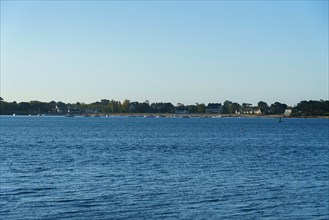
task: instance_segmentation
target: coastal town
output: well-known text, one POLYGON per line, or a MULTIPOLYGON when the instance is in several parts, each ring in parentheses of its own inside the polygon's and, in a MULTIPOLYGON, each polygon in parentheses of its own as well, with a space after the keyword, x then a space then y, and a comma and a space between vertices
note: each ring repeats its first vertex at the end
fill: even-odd
POLYGON ((157 102, 151 103, 147 100, 143 102, 131 101, 127 99, 122 102, 113 100, 103 99, 99 101, 88 104, 78 102, 74 104, 54 101, 48 102, 33 101, 27 102, 7 102, 1 97, 0 110, 0 115, 27 115, 31 116, 58 115, 63 115, 71 117, 76 116, 81 116, 92 117, 121 115, 130 116, 161 117, 172 116, 188 116, 219 117, 223 116, 230 117, 320 117, 329 117, 329 101, 319 100, 321 101, 302 101, 293 107, 279 102, 275 102, 270 105, 263 101, 258 102, 255 106, 248 103, 241 104, 227 100, 222 103, 214 103, 202 104, 196 103, 193 105, 185 105, 181 103, 174 104, 167 102, 157 102))

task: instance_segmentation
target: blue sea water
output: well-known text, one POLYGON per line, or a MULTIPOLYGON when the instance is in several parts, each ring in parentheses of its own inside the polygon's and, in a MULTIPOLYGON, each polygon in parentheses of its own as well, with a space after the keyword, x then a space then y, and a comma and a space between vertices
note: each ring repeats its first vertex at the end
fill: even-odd
POLYGON ((285 119, 279 124, 277 119, 243 118, 134 118, 126 117, 92 118, 76 117, 72 118, 60 117, 17 117, 1 116, 0 120, 1 130, 1 146, 0 219, 169 219, 329 219, 329 119, 285 119))

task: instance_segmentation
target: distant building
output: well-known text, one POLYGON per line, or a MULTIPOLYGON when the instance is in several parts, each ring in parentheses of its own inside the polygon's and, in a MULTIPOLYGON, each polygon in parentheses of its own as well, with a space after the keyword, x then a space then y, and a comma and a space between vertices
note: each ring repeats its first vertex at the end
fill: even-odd
POLYGON ((292 111, 292 109, 285 109, 284 115, 288 117, 291 115, 292 111))
MULTIPOLYGON (((241 113, 244 114, 256 114, 258 115, 262 114, 261 110, 257 107, 247 107, 243 109, 241 113)), ((240 113, 241 112, 237 113, 240 114, 240 113)))
POLYGON ((253 108, 251 107, 247 107, 242 110, 242 114, 253 114, 253 108))
POLYGON ((187 110, 183 107, 176 107, 175 110, 175 114, 189 114, 189 111, 187 110))
POLYGON ((61 113, 62 111, 56 104, 55 110, 57 113, 61 113))
POLYGON ((257 108, 254 108, 253 110, 254 114, 258 114, 258 115, 262 114, 261 109, 257 108))
POLYGON ((222 110, 222 105, 219 103, 209 103, 206 108, 206 113, 209 114, 221 114, 222 110))
POLYGON ((106 99, 101 99, 101 104, 106 105, 110 103, 110 101, 106 99))

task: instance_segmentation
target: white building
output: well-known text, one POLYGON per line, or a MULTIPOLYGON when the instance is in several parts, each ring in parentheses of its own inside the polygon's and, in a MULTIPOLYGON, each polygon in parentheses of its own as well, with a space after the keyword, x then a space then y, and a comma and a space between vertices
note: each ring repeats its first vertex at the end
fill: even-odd
POLYGON ((289 117, 291 115, 292 111, 292 109, 286 109, 284 113, 285 116, 289 117))

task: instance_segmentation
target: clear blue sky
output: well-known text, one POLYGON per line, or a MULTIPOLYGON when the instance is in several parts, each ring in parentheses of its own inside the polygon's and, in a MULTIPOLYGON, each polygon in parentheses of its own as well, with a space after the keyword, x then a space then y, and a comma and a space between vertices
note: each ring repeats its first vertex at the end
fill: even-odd
POLYGON ((1 96, 7 101, 31 101, 29 100, 76 102, 91 102, 105 99, 159 102, 164 101, 187 104, 232 101, 256 104, 259 100, 270 104, 277 100, 292 106, 302 100, 318 99, 328 99, 328 1, 162 1, 124 1, 1 1, 1 96))

